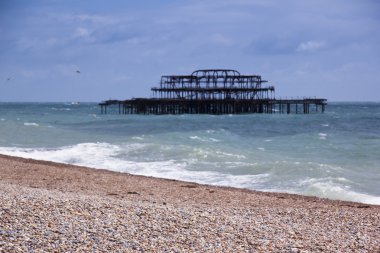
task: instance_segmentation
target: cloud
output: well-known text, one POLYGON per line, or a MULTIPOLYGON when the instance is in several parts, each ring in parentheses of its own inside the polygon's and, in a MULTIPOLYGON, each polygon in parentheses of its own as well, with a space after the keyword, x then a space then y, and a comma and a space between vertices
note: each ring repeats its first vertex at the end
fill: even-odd
MULTIPOLYGON (((149 93, 149 87, 163 74, 180 74, 190 72, 196 68, 224 67, 237 69, 244 73, 257 73, 279 85, 289 90, 289 94, 296 93, 301 83, 309 83, 308 87, 317 86, 322 82, 327 83, 320 73, 330 73, 339 66, 351 66, 355 64, 367 63, 376 69, 366 73, 370 84, 376 77, 379 69, 380 35, 377 31, 379 27, 379 4, 373 1, 337 0, 332 2, 327 0, 312 0, 308 1, 296 0, 283 1, 273 0, 199 0, 169 1, 112 1, 106 3, 102 0, 93 0, 91 4, 79 1, 54 1, 36 0, 31 4, 11 4, 13 9, 2 12, 0 26, 2 33, 0 37, 0 68, 15 73, 24 69, 38 68, 47 69, 54 74, 46 75, 46 83, 55 83, 58 89, 65 86, 65 81, 79 82, 79 78, 70 79, 73 74, 71 65, 79 65, 87 75, 88 83, 81 80, 81 84, 90 86, 96 83, 130 83, 117 92, 126 96, 149 93), (318 75, 313 73, 319 69, 318 75), (113 79, 109 76, 120 77, 113 79), (105 72, 111 71, 112 75, 105 72)), ((352 72, 339 71, 330 75, 336 77, 336 84, 346 76, 346 84, 355 87, 356 83, 350 80, 359 74, 352 72)), ((40 76, 45 74, 33 71, 24 73, 28 78, 28 83, 41 83, 40 76)), ((48 95, 41 93, 35 96, 45 100, 48 95)), ((82 93, 82 97, 87 99, 88 93, 82 93)), ((103 98, 102 92, 94 95, 103 98)), ((379 94, 371 91, 369 95, 379 94)), ((6 96, 0 93, 0 99, 6 96)), ((362 81, 367 76, 362 74, 362 81)))
POLYGON ((226 36, 219 33, 216 33, 211 35, 211 41, 216 43, 219 44, 229 46, 233 44, 234 42, 231 38, 227 37, 226 36))
POLYGON ((89 33, 88 29, 82 27, 78 27, 75 32, 75 34, 74 32, 75 37, 85 37, 85 38, 89 36, 90 35, 90 31, 89 33))
POLYGON ((273 37, 267 36, 269 37, 261 37, 253 40, 251 44, 248 47, 248 51, 261 55, 283 55, 290 54, 294 53, 294 49, 296 44, 295 42, 296 38, 291 38, 273 37))
POLYGON ((112 25, 119 22, 115 17, 113 17, 105 15, 92 15, 85 13, 78 14, 62 13, 53 13, 47 16, 53 20, 57 20, 58 22, 79 24, 91 24, 100 26, 107 25, 112 25))
POLYGON ((298 52, 307 52, 316 51, 321 49, 325 47, 326 45, 327 44, 323 41, 306 41, 308 42, 303 42, 299 44, 296 50, 298 52))
POLYGON ((32 37, 22 37, 16 41, 17 48, 22 51, 28 50, 33 48, 37 46, 39 42, 38 38, 32 37))

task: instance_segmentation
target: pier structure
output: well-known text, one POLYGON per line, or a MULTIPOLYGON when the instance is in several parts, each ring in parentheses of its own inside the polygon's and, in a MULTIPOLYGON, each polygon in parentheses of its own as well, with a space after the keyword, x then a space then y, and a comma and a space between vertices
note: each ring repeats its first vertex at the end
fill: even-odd
POLYGON ((267 81, 262 79, 260 75, 241 75, 237 70, 223 69, 196 70, 190 75, 172 75, 162 76, 159 87, 150 88, 153 93, 153 98, 137 98, 126 100, 107 100, 100 103, 101 113, 107 113, 107 107, 113 105, 118 105, 118 110, 119 114, 230 114, 253 113, 302 113, 307 114, 313 112, 324 112, 327 100, 322 98, 284 99, 276 99, 274 93, 276 89, 272 86, 263 86, 267 81))

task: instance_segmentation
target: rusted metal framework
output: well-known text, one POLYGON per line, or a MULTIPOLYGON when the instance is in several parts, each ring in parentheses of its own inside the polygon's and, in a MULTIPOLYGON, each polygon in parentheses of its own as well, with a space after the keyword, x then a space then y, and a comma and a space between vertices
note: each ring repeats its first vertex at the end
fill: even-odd
POLYGON ((258 75, 241 75, 237 70, 213 69, 209 70, 199 70, 195 71, 190 75, 180 75, 162 76, 161 78, 160 87, 155 87, 151 89, 154 93, 154 97, 161 99, 174 99, 197 100, 224 100, 229 99, 240 100, 251 99, 249 100, 274 99, 274 86, 262 87, 263 83, 267 82, 258 75))
POLYGON ((251 113, 273 113, 277 112, 282 113, 299 112, 310 113, 310 106, 315 106, 315 112, 320 107, 322 112, 324 112, 327 99, 300 99, 280 100, 276 99, 274 94, 275 88, 272 86, 262 86, 268 81, 262 80, 261 75, 241 75, 238 71, 229 69, 208 69, 195 71, 190 75, 172 75, 162 76, 159 86, 151 88, 153 94, 153 98, 139 98, 128 100, 110 100, 100 103, 102 113, 107 113, 107 106, 119 104, 119 113, 126 114, 224 114, 251 113))

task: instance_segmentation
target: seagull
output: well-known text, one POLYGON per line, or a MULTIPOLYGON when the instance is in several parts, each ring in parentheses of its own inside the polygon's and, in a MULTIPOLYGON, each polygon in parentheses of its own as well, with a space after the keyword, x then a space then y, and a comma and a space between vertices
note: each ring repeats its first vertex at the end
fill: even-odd
POLYGON ((76 73, 78 74, 82 73, 78 70, 76 70, 76 73))
POLYGON ((2 84, 6 85, 6 83, 10 82, 12 78, 13 77, 8 77, 5 79, 4 80, 2 84))

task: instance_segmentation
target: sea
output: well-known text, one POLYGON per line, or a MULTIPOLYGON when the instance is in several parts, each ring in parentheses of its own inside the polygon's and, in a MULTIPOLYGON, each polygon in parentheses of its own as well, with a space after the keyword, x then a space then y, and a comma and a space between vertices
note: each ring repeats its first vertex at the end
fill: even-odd
POLYGON ((117 108, 108 108, 108 114, 101 114, 97 103, 0 103, 0 154, 86 166, 96 169, 102 169, 148 176, 181 180, 207 184, 252 189, 261 191, 294 193, 304 195, 374 204, 380 204, 380 103, 357 103, 329 102, 324 113, 298 114, 252 114, 230 115, 120 115, 117 108))

